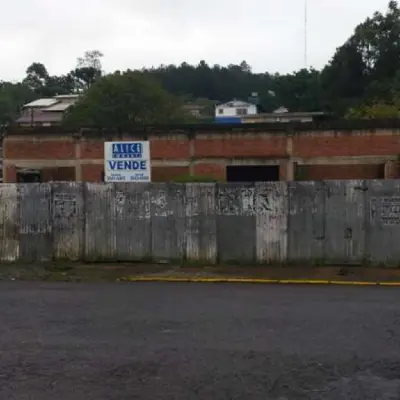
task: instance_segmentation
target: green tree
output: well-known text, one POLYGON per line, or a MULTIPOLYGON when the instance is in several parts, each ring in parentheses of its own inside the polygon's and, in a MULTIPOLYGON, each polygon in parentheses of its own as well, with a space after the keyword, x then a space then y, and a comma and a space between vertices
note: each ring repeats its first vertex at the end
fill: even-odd
POLYGON ((42 95, 45 90, 47 82, 49 76, 48 72, 46 68, 43 63, 34 62, 27 68, 26 73, 26 77, 23 82, 26 85, 34 92, 38 94, 38 95, 42 95))
POLYGON ((371 119, 400 118, 400 101, 396 101, 396 102, 392 104, 382 103, 376 103, 369 105, 365 105, 355 108, 351 108, 347 113, 346 117, 352 119, 371 119))
POLYGON ((35 93, 26 85, 21 83, 0 82, 0 125, 6 125, 12 122, 18 115, 21 109, 22 105, 27 103, 31 101, 37 97, 35 93))
POLYGON ((400 66, 400 10, 397 1, 390 1, 385 15, 377 11, 373 16, 357 26, 352 36, 336 52, 332 60, 322 73, 322 84, 328 103, 334 108, 343 113, 347 108, 356 106, 361 102, 375 100, 383 102, 389 102, 393 101, 392 83, 396 80, 400 66))
POLYGON ((121 131, 140 125, 183 122, 186 117, 178 100, 167 92, 157 83, 141 72, 129 71, 122 73, 118 72, 101 78, 92 85, 79 103, 68 112, 65 121, 66 125, 79 126, 95 126, 105 128, 115 128, 121 131))
POLYGON ((99 50, 85 52, 83 57, 78 58, 77 62, 77 66, 70 74, 72 78, 75 82, 75 89, 78 91, 86 90, 98 79, 102 76, 102 66, 101 59, 103 55, 99 50))

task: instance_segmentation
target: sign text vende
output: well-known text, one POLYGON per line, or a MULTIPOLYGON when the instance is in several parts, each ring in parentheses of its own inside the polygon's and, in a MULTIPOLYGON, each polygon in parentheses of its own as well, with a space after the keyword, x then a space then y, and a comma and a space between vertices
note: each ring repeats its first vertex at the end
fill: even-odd
POLYGON ((135 141, 133 142, 105 142, 104 152, 105 182, 151 182, 150 147, 148 141, 135 141))
POLYGON ((146 170, 147 168, 147 162, 144 160, 140 161, 108 161, 108 165, 110 170, 135 170, 133 171, 142 170, 146 170))

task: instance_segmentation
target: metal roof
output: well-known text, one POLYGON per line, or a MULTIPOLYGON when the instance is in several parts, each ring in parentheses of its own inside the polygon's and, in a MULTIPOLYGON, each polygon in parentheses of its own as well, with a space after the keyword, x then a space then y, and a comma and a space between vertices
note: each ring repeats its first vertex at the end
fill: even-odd
POLYGON ((57 95, 53 97, 56 99, 77 99, 81 96, 78 94, 70 94, 68 95, 57 95))
POLYGON ((51 98, 44 98, 36 100, 24 105, 24 107, 28 108, 31 107, 48 107, 57 103, 58 101, 57 99, 51 98))
POLYGON ((49 111, 50 112, 56 112, 56 111, 60 112, 64 111, 69 108, 72 104, 70 103, 59 103, 54 105, 53 105, 49 107, 44 108, 43 111, 45 112, 49 111))

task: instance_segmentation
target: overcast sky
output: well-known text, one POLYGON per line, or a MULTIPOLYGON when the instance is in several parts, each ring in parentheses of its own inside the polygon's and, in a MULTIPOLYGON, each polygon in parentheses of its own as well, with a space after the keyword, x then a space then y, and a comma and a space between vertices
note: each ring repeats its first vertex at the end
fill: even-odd
MULTIPOLYGON (((75 66, 77 58, 87 50, 99 49, 104 53, 103 66, 107 72, 120 69, 148 67, 163 64, 198 63, 202 58, 211 64, 239 63, 245 59, 257 73, 263 71, 286 73, 304 66, 304 0, 86 0, 0 0, 2 18, 0 26, 0 80, 17 80, 22 78, 27 67, 34 61, 44 63, 51 74, 61 74, 67 72, 75 66)), ((351 34, 355 26, 376 10, 385 11, 389 0, 308 0, 308 59, 311 66, 319 69, 328 61, 335 51, 351 34)))

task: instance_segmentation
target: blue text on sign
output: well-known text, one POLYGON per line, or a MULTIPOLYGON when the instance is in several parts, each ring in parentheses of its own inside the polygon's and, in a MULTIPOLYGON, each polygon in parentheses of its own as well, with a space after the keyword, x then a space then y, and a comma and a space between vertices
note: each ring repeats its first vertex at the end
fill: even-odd
POLYGON ((143 147, 141 143, 118 143, 112 145, 112 157, 115 158, 142 158, 143 151, 143 147))
POLYGON ((147 165, 146 167, 147 162, 144 160, 140 161, 108 161, 108 163, 110 170, 147 170, 147 165))

